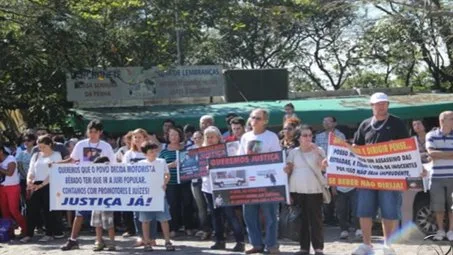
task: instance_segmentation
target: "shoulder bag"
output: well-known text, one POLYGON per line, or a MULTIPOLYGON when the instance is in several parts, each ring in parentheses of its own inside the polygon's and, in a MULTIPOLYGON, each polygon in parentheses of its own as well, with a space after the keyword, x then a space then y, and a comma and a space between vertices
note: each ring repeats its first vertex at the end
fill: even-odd
POLYGON ((305 157, 302 151, 300 151, 299 155, 304 162, 313 173, 318 181, 319 185, 322 187, 323 203, 326 204, 330 204, 331 200, 331 194, 328 187, 325 182, 320 175, 320 172, 315 169, 309 162, 305 157))

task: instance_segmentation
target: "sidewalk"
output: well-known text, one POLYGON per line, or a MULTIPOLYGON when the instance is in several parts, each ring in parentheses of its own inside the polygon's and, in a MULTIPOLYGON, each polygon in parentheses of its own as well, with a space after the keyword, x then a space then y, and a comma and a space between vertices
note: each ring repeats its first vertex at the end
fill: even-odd
MULTIPOLYGON (((62 252, 59 248, 67 239, 56 240, 43 244, 36 241, 40 237, 35 237, 33 242, 26 244, 20 244, 17 240, 7 244, 1 244, 0 254, 5 255, 40 255, 44 254, 49 255, 103 254, 144 254, 143 248, 133 248, 134 238, 127 239, 117 236, 117 251, 113 252, 101 251, 103 252, 93 252, 92 249, 94 242, 94 238, 93 234, 83 233, 79 239, 80 249, 62 252)), ((176 252, 166 252, 163 243, 163 239, 158 239, 158 245, 151 254, 243 254, 230 251, 213 251, 208 248, 214 243, 211 241, 200 241, 193 237, 180 236, 174 239, 174 243, 177 248, 176 252)), ((325 227, 325 255, 331 255, 350 254, 360 243, 353 240, 343 241, 338 238, 340 232, 338 227, 325 227)), ((423 235, 415 229, 411 229, 401 234, 394 247, 397 253, 403 255, 414 255, 418 254, 422 255, 437 254, 424 250, 418 253, 421 243, 432 243, 428 241, 422 242, 423 235)), ((280 249, 283 254, 291 254, 299 250, 298 243, 288 240, 280 240, 280 249)), ((374 237, 376 255, 382 255, 382 237, 374 237)), ((442 244, 441 248, 446 252, 450 246, 448 242, 439 242, 434 245, 442 244)), ((231 239, 226 248, 231 248, 235 245, 231 239)))

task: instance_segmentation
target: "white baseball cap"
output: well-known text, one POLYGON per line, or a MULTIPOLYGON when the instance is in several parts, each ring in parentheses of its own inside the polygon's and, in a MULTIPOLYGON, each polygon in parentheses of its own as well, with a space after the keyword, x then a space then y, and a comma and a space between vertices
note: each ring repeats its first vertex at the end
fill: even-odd
POLYGON ((379 92, 375 93, 370 97, 370 102, 371 104, 375 104, 381 102, 389 102, 388 97, 385 93, 379 92))

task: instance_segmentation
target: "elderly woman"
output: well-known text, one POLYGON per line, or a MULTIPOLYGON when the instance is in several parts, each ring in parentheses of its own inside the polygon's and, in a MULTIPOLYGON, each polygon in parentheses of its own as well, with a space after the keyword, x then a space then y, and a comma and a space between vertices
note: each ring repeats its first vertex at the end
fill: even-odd
POLYGON ((42 212, 45 219, 45 227, 46 231, 45 236, 38 241, 45 242, 52 240, 57 231, 56 227, 58 222, 57 221, 58 213, 49 210, 49 206, 50 202, 49 197, 49 175, 52 163, 62 160, 60 153, 53 150, 53 142, 49 135, 39 136, 37 143, 39 148, 39 152, 35 153, 32 157, 27 177, 27 189, 32 192, 30 199, 30 206, 27 213, 28 227, 27 236, 21 239, 21 242, 29 242, 33 236, 35 227, 42 212))
MULTIPOLYGON (((235 213, 235 207, 231 206, 225 207, 220 207, 214 208, 214 200, 210 183, 209 176, 202 177, 202 190, 204 194, 208 208, 212 212, 212 223, 214 227, 215 231, 215 244, 210 249, 217 250, 226 250, 226 242, 224 232, 224 224, 223 215, 225 215, 227 220, 231 225, 235 238, 236 244, 232 250, 239 252, 243 252, 245 249, 243 229, 235 213)), ((209 146, 218 144, 222 143, 222 136, 218 128, 213 126, 207 127, 204 132, 204 141, 203 146, 209 146)))
POLYGON ((310 126, 302 126, 300 129, 300 135, 298 139, 300 146, 289 152, 287 160, 287 165, 285 168, 285 172, 290 175, 289 182, 289 187, 292 199, 294 204, 299 205, 302 210, 301 214, 300 247, 300 251, 296 254, 304 255, 308 255, 310 251, 310 242, 315 250, 315 255, 322 255, 324 246, 323 232, 322 213, 323 197, 322 192, 325 184, 323 180, 322 171, 323 170, 322 161, 325 157, 324 151, 312 142, 313 134, 310 126))

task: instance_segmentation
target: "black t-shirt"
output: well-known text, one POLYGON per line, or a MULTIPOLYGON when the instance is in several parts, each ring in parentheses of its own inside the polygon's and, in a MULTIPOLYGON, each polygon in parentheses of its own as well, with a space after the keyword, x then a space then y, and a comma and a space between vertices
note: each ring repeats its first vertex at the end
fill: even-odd
MULTIPOLYGON (((383 125, 381 129, 377 130, 373 129, 371 125, 372 117, 365 120, 361 123, 354 137, 354 144, 359 145, 373 144, 393 140, 402 139, 410 137, 407 129, 403 121, 399 118, 392 115, 389 115, 387 122, 383 125)), ((379 121, 374 123, 374 128, 379 128, 383 124, 385 120, 383 121, 379 121)))

